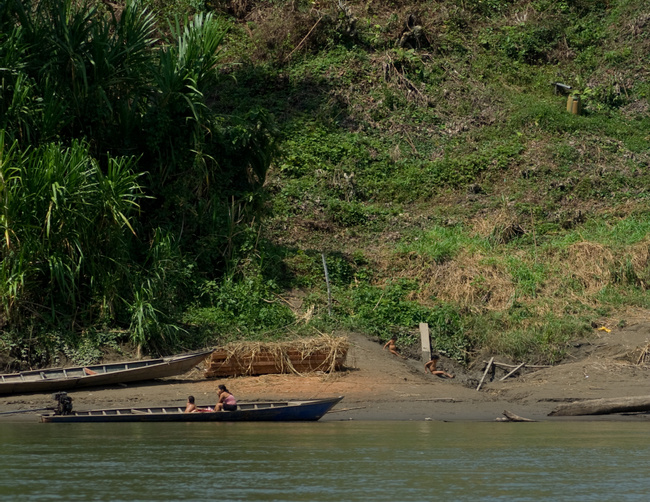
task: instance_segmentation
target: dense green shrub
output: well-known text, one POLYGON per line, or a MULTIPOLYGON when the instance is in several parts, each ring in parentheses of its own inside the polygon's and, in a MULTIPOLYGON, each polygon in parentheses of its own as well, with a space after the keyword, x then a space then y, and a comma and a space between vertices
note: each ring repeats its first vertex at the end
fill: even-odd
POLYGON ((98 4, 47 0, 40 2, 3 2, 0 6, 0 67, 0 191, 2 196, 1 300, 0 327, 13 333, 29 327, 45 347, 48 332, 66 330, 77 335, 66 339, 67 347, 75 337, 80 348, 87 345, 83 333, 98 323, 129 330, 128 340, 152 352, 170 351, 193 344, 177 319, 196 294, 196 284, 228 272, 236 253, 254 253, 254 247, 246 245, 263 200, 260 193, 274 149, 273 121, 264 110, 250 108, 236 117, 217 113, 207 105, 219 83, 220 48, 228 26, 222 19, 203 13, 174 22, 162 41, 158 38, 154 16, 137 1, 129 1, 119 13, 98 4))
POLYGON ((218 282, 210 281, 203 284, 200 302, 185 313, 184 320, 191 328, 198 331, 206 343, 223 343, 243 338, 248 339, 265 339, 282 337, 286 328, 294 322, 294 316, 289 307, 274 295, 279 291, 274 281, 266 281, 260 276, 250 275, 243 280, 237 281, 230 279, 218 282))

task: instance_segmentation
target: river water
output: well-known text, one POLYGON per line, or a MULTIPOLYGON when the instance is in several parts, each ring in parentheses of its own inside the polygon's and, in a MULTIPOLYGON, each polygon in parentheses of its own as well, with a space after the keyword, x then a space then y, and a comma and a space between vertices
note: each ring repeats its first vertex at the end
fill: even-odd
POLYGON ((499 501, 567 501, 648 500, 650 496, 650 432, 648 423, 613 422, 499 423, 467 422, 330 422, 313 423, 183 424, 72 424, 0 423, 0 500, 5 501, 153 501, 176 500, 266 501, 499 501))

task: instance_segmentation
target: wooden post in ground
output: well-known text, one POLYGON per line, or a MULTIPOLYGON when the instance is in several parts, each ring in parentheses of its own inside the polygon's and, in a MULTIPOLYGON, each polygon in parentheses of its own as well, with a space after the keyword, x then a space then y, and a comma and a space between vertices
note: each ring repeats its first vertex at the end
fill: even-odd
POLYGON ((494 357, 492 357, 489 361, 487 365, 484 373, 478 385, 476 390, 479 391, 484 381, 487 374, 491 367, 494 360, 494 357))
POLYGON ((426 363, 431 360, 431 343, 430 336, 429 327, 427 323, 420 323, 419 326, 421 338, 422 354, 422 362, 426 363))

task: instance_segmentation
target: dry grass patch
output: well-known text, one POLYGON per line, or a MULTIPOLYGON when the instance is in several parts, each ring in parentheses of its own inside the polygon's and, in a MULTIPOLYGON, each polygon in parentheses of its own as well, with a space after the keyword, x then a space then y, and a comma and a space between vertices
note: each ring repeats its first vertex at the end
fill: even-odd
MULTIPOLYGON (((594 294, 613 281, 613 271, 629 262, 632 270, 635 274, 643 275, 650 262, 650 245, 649 241, 643 241, 627 248, 624 255, 618 255, 608 247, 598 243, 584 241, 572 245, 567 248, 567 254, 562 259, 565 264, 565 269, 584 286, 586 294, 594 294)), ((646 287, 645 281, 639 279, 637 286, 646 287)))
POLYGON ((452 261, 438 264, 431 258, 414 253, 410 253, 390 262, 391 277, 399 279, 408 279, 417 282, 419 288, 408 299, 430 306, 436 299, 464 306, 476 306, 493 310, 502 310, 507 308, 515 291, 515 286, 503 266, 483 263, 484 257, 476 254, 472 255, 462 253, 452 261))
POLYGON ((650 261, 650 240, 644 240, 632 246, 628 251, 629 258, 632 265, 635 271, 639 273, 648 268, 650 261))
POLYGON ((483 214, 470 221, 470 226, 472 227, 474 234, 482 238, 491 240, 496 244, 505 244, 517 237, 527 233, 524 223, 519 216, 509 209, 502 209, 496 212, 487 214, 483 214))
POLYGON ((604 245, 592 242, 584 241, 569 246, 566 251, 566 256, 562 257, 562 260, 565 264, 566 273, 569 274, 580 282, 584 288, 587 295, 596 294, 606 285, 611 281, 611 267, 614 262, 614 256, 611 250, 604 245))

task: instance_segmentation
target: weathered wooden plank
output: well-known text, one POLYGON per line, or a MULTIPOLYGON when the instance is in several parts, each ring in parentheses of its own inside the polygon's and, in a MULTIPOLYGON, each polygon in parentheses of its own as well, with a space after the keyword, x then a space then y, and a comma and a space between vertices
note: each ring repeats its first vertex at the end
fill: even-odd
POLYGON ((422 352, 422 362, 425 363, 431 360, 431 353, 432 355, 431 347, 431 343, 429 327, 428 323, 420 323, 419 326, 421 340, 422 352))

